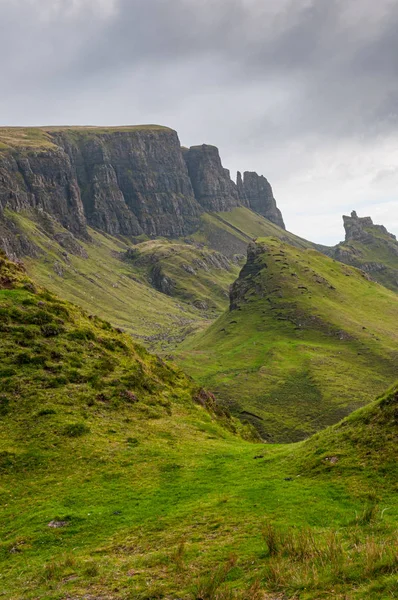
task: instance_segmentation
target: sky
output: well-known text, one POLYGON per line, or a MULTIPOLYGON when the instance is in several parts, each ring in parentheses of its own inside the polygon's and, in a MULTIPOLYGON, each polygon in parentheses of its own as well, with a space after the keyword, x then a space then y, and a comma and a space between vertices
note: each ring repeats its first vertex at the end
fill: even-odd
POLYGON ((175 128, 184 146, 206 143, 218 145, 224 166, 234 172, 253 170, 268 177, 288 229, 315 242, 333 244, 344 238, 341 216, 355 209, 360 216, 371 216, 398 236, 398 4, 397 0, 183 0, 0 0, 1 125, 114 125, 156 123, 175 128))

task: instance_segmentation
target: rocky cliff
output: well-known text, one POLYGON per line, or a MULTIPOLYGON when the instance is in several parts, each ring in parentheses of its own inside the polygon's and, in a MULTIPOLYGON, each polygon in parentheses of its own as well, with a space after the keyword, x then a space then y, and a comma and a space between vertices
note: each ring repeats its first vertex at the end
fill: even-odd
POLYGON ((237 177, 237 187, 239 194, 241 204, 247 206, 252 210, 264 216, 270 221, 284 229, 285 227, 281 212, 278 208, 273 193, 272 188, 268 181, 265 177, 254 172, 245 171, 243 177, 239 171, 237 177))
POLYGON ((74 170, 69 157, 62 149, 55 147, 14 151, 0 151, 0 213, 7 208, 16 211, 31 208, 47 212, 55 217, 61 225, 79 235, 84 235, 86 222, 78 184, 74 176, 74 170))
POLYGON ((223 168, 217 147, 205 145, 182 149, 176 132, 166 127, 154 126, 111 128, 79 127, 19 128, 0 129, 0 245, 8 251, 11 244, 17 255, 24 252, 7 222, 7 211, 33 210, 50 216, 77 237, 88 237, 87 224, 111 235, 138 236, 142 234, 155 237, 162 236, 173 238, 188 235, 198 228, 201 214, 206 211, 213 212, 228 211, 239 205, 250 206, 274 222, 278 222, 278 213, 268 182, 255 174, 245 174, 242 192, 231 179, 228 169, 223 168), (265 192, 261 186, 264 180, 268 186, 265 192), (257 181, 256 189, 250 182, 257 181))
POLYGON ((200 146, 195 146, 184 150, 184 156, 197 202, 207 211, 218 212, 230 210, 240 204, 240 200, 237 187, 231 179, 229 171, 223 167, 220 158, 218 149, 213 146, 204 144, 200 146))
POLYGON ((345 232, 345 241, 333 248, 322 251, 343 263, 362 269, 374 280, 391 289, 398 292, 398 243, 395 236, 389 232, 383 225, 374 224, 371 217, 359 217, 354 210, 350 216, 343 216, 345 232))

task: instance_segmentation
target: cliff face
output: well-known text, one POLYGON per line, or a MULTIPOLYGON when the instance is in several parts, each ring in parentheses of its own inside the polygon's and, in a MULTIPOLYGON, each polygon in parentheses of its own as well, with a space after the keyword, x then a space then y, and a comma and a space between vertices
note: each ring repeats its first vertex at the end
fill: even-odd
POLYGON ((184 156, 193 188, 196 200, 206 211, 218 212, 230 210, 240 204, 240 200, 237 187, 230 177, 229 171, 223 168, 218 149, 212 145, 204 145, 198 146, 194 146, 184 151, 184 156))
POLYGON ((52 215, 66 228, 79 235, 85 235, 85 216, 79 188, 77 184, 69 157, 61 148, 54 147, 49 149, 14 152, 0 152, 0 213, 6 208, 17 211, 24 209, 33 208, 44 211, 52 215))
POLYGON ((222 164, 217 147, 205 145, 182 149, 176 132, 166 127, 154 126, 110 128, 82 127, 22 128, 0 129, 0 243, 10 255, 13 250, 17 256, 24 252, 7 222, 5 210, 20 211, 27 209, 49 215, 78 238, 88 237, 87 224, 111 235, 137 236, 142 234, 175 238, 193 233, 199 226, 201 213, 228 211, 239 205, 247 206, 283 226, 283 222, 267 180, 252 173, 245 173, 244 179, 235 184, 222 164))
POLYGON ((345 232, 345 241, 330 249, 326 253, 341 262, 361 269, 369 274, 370 278, 393 290, 398 292, 398 243, 395 236, 389 232, 383 225, 374 224, 370 217, 359 217, 354 210, 350 216, 343 216, 345 232))
POLYGON ((237 179, 237 187, 242 204, 249 207, 252 210, 264 216, 270 221, 284 229, 285 227, 281 212, 277 207, 271 186, 265 177, 254 172, 245 171, 243 176, 243 180, 240 172, 238 172, 237 179))
POLYGON ((111 234, 137 235, 144 232, 149 235, 177 237, 194 231, 201 210, 194 197, 193 190, 182 155, 179 140, 175 131, 165 128, 154 129, 120 130, 86 135, 70 134, 63 132, 54 135, 56 141, 70 157, 75 169, 76 178, 80 188, 85 212, 88 223, 111 234))

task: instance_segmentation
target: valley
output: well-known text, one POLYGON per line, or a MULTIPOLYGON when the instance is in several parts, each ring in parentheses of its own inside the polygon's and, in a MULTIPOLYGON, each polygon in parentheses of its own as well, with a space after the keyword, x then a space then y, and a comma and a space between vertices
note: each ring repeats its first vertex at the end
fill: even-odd
POLYGON ((155 125, 116 128, 74 127, 0 128, 0 583, 0 596, 12 600, 305 600, 378 600, 398 595, 397 481, 398 247, 395 237, 368 217, 344 216, 346 239, 333 248, 312 243, 288 231, 268 180, 248 170, 232 180, 214 145, 181 147, 176 131, 155 125))

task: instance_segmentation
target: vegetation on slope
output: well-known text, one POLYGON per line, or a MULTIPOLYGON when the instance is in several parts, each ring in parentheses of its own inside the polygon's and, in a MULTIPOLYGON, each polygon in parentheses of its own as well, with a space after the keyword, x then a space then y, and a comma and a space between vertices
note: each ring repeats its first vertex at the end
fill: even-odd
POLYGON ((192 237, 196 240, 230 257, 240 254, 245 255, 247 246, 254 238, 272 236, 287 242, 294 246, 305 248, 314 247, 311 243, 279 227, 264 217, 244 207, 237 207, 228 212, 212 213, 204 213, 201 218, 201 226, 198 232, 192 237))
POLYGON ((339 423, 315 435, 302 446, 299 454, 301 462, 307 472, 317 474, 327 471, 333 470, 335 475, 356 478, 367 478, 373 481, 378 477, 379 488, 383 489, 388 484, 398 492, 398 385, 394 386, 376 400, 363 408, 356 411, 339 423))
POLYGON ((386 477, 370 519, 358 519, 368 511, 370 490, 375 486, 372 472, 359 471, 354 484, 327 469, 318 475, 306 468, 302 453, 306 446, 291 447, 258 445, 234 434, 250 435, 249 431, 217 410, 210 395, 199 391, 181 372, 151 355, 125 335, 97 317, 93 317, 32 284, 22 269, 0 256, 0 496, 1 564, 0 595, 10 600, 156 599, 215 600, 279 597, 317 599, 325 597, 377 600, 395 593, 397 567, 393 531, 398 519, 397 506, 390 506, 396 483, 386 477), (191 400, 208 405, 210 412, 191 400))
POLYGON ((28 213, 12 213, 8 212, 8 217, 24 235, 25 246, 29 246, 30 257, 25 259, 27 270, 41 285, 107 320, 129 333, 149 347, 168 352, 185 337, 219 315, 228 306, 228 290, 238 273, 238 267, 234 262, 193 244, 174 243, 161 239, 149 241, 112 237, 89 228, 90 241, 78 241, 50 217, 28 213), (163 276, 170 282, 170 294, 162 284, 163 276))
POLYGON ((24 259, 29 273, 43 286, 130 333, 148 347, 166 353, 171 353, 182 340, 207 326, 227 308, 229 288, 238 275, 239 267, 243 263, 247 245, 257 235, 293 236, 260 216, 245 208, 237 208, 229 213, 203 215, 203 228, 191 238, 177 241, 161 239, 147 240, 144 236, 133 240, 121 237, 114 237, 89 228, 90 240, 78 241, 52 218, 43 213, 6 211, 7 217, 19 233, 24 252, 30 255, 24 259))
POLYGON ((202 384, 206 384, 233 413, 254 424, 265 438, 274 441, 296 441, 339 420, 353 410, 369 402, 396 378, 398 332, 397 334, 398 302, 394 293, 371 281, 362 272, 335 261, 313 250, 300 250, 273 238, 268 238, 250 246, 248 262, 231 290, 231 308, 205 331, 184 342, 178 356, 179 363, 202 384))
POLYGON ((225 309, 229 296, 228 291, 231 284, 240 272, 236 257, 230 261, 224 255, 197 244, 177 242, 161 239, 157 239, 141 243, 128 250, 126 254, 126 259, 155 289, 201 310, 209 319, 217 316, 225 309))

